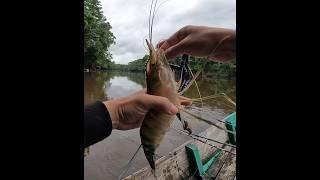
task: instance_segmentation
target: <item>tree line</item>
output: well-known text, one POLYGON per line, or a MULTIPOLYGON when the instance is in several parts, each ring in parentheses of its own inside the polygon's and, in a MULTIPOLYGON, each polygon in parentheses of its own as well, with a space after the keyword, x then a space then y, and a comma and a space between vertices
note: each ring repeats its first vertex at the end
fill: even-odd
MULTIPOLYGON (((231 75, 235 75, 236 71, 236 61, 235 59, 230 62, 232 63, 229 63, 225 64, 213 61, 209 61, 205 58, 197 58, 190 56, 189 61, 189 67, 195 72, 201 70, 203 75, 218 74, 231 75)), ((148 55, 144 55, 142 58, 134 60, 130 62, 126 65, 122 64, 115 64, 113 61, 109 69, 110 70, 124 71, 137 72, 144 72, 145 70, 146 63, 148 59, 148 55)), ((182 59, 180 58, 183 56, 179 56, 170 62, 173 64, 180 65, 182 59)))

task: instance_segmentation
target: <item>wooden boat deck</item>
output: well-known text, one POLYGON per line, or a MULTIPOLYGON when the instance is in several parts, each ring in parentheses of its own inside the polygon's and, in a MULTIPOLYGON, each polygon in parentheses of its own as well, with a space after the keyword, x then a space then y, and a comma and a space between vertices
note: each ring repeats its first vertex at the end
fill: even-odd
MULTIPOLYGON (((165 180, 188 179, 193 180, 202 178, 198 177, 196 171, 190 173, 190 165, 185 146, 191 143, 196 145, 199 150, 201 155, 201 159, 205 162, 216 152, 217 148, 208 145, 198 141, 194 140, 190 140, 177 148, 168 155, 170 156, 164 156, 160 158, 156 161, 156 172, 157 180, 165 180)), ((236 180, 236 155, 232 154, 228 152, 222 151, 220 155, 217 159, 207 171, 208 177, 203 177, 202 179, 229 180, 236 180)), ((229 139, 227 133, 215 127, 211 127, 199 134, 206 137, 210 137, 221 142, 224 142, 229 139)), ((145 167, 134 173, 122 179, 125 180, 152 180, 156 179, 151 172, 150 167, 145 167)), ((228 146, 223 148, 232 152, 236 153, 236 149, 228 146)), ((211 143, 220 148, 223 145, 216 143, 211 143)))

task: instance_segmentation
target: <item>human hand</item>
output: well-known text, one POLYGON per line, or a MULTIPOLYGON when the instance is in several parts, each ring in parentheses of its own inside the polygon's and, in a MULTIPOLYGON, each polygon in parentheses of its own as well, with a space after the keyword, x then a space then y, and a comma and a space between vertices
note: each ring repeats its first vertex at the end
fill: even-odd
MULTIPOLYGON (((169 115, 174 115, 178 113, 178 108, 167 99, 167 98, 159 96, 155 96, 147 94, 145 90, 142 90, 127 97, 106 101, 104 102, 109 112, 112 121, 112 125, 113 129, 124 130, 128 130, 138 128, 140 127, 147 112, 152 109, 165 113, 169 115)), ((191 100, 185 97, 180 96, 180 101, 181 105, 191 105, 191 100)))
POLYGON ((193 56, 204 57, 208 57, 209 59, 216 60, 222 62, 226 62, 235 58, 235 50, 236 34, 235 30, 219 28, 200 26, 190 26, 190 25, 182 28, 175 33, 169 38, 159 43, 157 47, 163 50, 167 59, 171 59, 181 54, 187 54, 193 56))

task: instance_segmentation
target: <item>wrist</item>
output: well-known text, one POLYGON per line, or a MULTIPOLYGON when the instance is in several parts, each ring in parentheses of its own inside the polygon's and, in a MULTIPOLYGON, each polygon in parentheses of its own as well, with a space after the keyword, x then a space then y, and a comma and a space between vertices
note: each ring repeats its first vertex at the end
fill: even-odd
POLYGON ((119 125, 119 115, 118 111, 119 103, 118 105, 117 100, 111 100, 103 102, 108 110, 110 115, 110 118, 112 122, 112 129, 117 129, 119 125))

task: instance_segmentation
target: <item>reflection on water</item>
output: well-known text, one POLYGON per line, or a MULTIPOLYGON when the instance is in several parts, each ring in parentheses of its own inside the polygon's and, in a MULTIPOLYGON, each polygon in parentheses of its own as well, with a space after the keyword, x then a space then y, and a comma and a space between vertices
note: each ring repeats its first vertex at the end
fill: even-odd
POLYGON ((126 77, 115 77, 111 79, 109 83, 105 83, 109 85, 110 86, 106 86, 109 87, 105 89, 105 94, 108 94, 110 98, 117 98, 125 96, 132 93, 133 92, 139 90, 143 88, 142 86, 132 81, 131 81, 126 77))
POLYGON ((96 73, 84 73, 84 104, 88 104, 98 100, 106 100, 126 96, 141 89, 146 86, 144 80, 145 78, 143 73, 115 72, 98 72, 96 73))
MULTIPOLYGON (((139 90, 146 87, 145 82, 145 75, 142 73, 118 72, 99 72, 95 73, 84 73, 84 103, 86 104, 91 103, 97 100, 106 100, 126 96, 139 90)), ((202 97, 203 97, 219 93, 224 93, 228 95, 234 102, 236 98, 236 93, 235 80, 219 79, 213 78, 215 79, 198 79, 197 82, 202 97)), ((185 96, 191 98, 198 98, 199 94, 194 84, 189 89, 184 95, 185 96)), ((210 103, 210 101, 207 102, 210 103)))
MULTIPOLYGON (((100 142, 90 147, 90 154, 84 160, 84 179, 87 180, 117 179, 126 164, 140 144, 139 128, 128 131, 123 131, 113 130, 112 135, 100 142)), ((84 103, 88 104, 98 100, 105 100, 127 96, 145 87, 145 77, 143 73, 113 72, 101 72, 99 73, 84 73, 84 103)), ((224 99, 218 99, 216 100, 207 100, 201 108, 201 103, 194 103, 189 109, 196 114, 208 119, 221 119, 231 112, 230 108, 227 104, 224 99)), ((197 80, 198 85, 202 96, 207 96, 222 92, 227 94, 231 99, 235 101, 235 80, 215 79, 202 79, 197 80)), ((164 140, 157 151, 158 155, 166 155, 175 148, 191 138, 182 135, 171 129, 167 133, 164 140)), ((184 119, 188 121, 194 133, 198 133, 209 127, 207 124, 198 121, 185 114, 181 114, 184 119)), ((132 173, 143 167, 149 167, 142 151, 140 151, 134 161, 132 166, 127 174, 132 173)), ((189 90, 184 95, 190 98, 198 98, 199 95, 195 86, 191 86, 189 90)), ((180 122, 176 119, 172 126, 178 129, 182 129, 180 122)))

